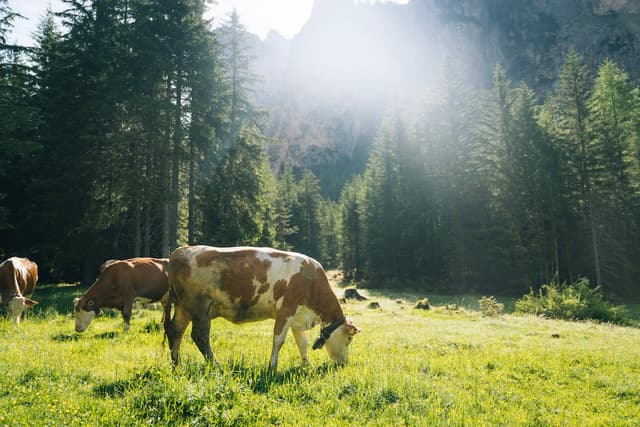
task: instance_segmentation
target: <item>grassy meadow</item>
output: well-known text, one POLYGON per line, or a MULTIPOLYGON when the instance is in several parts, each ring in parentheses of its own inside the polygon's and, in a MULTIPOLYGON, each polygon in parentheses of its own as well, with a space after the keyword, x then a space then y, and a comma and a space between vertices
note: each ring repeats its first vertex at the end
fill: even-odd
MULTIPOLYGON (((187 331, 182 349, 183 364, 174 371, 170 366, 168 349, 162 346, 161 310, 144 309, 133 317, 129 333, 123 334, 120 312, 97 318, 83 334, 74 333, 71 300, 84 290, 70 285, 41 285, 33 296, 41 302, 32 315, 19 326, 0 319, 0 425, 107 426, 153 425, 252 426, 275 425, 317 426, 544 425, 627 426, 640 425, 640 329, 587 322, 568 322, 507 314, 487 319, 473 309, 476 297, 430 297, 436 306, 430 311, 415 310, 410 295, 369 294, 382 307, 370 310, 367 301, 346 303, 345 310, 364 331, 353 342, 349 366, 337 367, 330 363, 324 349, 310 352, 310 366, 301 366, 293 336, 289 336, 280 354, 279 371, 273 375, 266 368, 270 352, 273 321, 235 325, 220 319, 212 323, 212 344, 220 366, 207 367, 187 331)), ((317 337, 318 327, 308 332, 310 343, 317 337)))

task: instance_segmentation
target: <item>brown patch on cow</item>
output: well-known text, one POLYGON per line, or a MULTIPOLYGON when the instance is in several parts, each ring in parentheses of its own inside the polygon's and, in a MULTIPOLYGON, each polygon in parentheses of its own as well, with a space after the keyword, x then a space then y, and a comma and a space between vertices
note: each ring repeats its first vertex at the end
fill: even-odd
POLYGON ((197 254, 195 258, 196 258, 196 262, 198 267, 203 267, 208 266, 218 257, 218 253, 214 250, 209 250, 197 254))
MULTIPOLYGON (((123 260, 116 260, 108 264, 93 284, 80 299, 75 309, 89 311, 101 308, 115 308, 121 310, 128 308, 136 297, 140 297, 155 301, 159 301, 168 291, 168 277, 167 268, 170 260, 163 258, 144 258, 140 257, 123 260), (93 301, 90 307, 89 301, 93 301)), ((176 259, 173 273, 188 277, 190 273, 190 268, 184 257, 176 259)))
POLYGON ((99 273, 102 273, 106 268, 107 267, 112 264, 119 261, 120 260, 110 259, 105 261, 99 266, 99 273))
POLYGON ((175 251, 169 262, 169 271, 171 272, 171 276, 183 281, 187 279, 191 276, 191 268, 189 262, 189 256, 183 251, 175 251))
POLYGON ((220 253, 220 258, 224 265, 220 275, 220 288, 228 294, 233 302, 237 302, 241 308, 246 309, 257 303, 259 298, 256 298, 257 289, 253 282, 256 281, 262 284, 261 289, 267 282, 267 273, 271 265, 271 261, 258 259, 255 252, 246 250, 233 253, 220 253))
POLYGON ((0 295, 2 295, 2 304, 5 304, 17 293, 24 297, 30 296, 34 293, 36 284, 38 279, 38 268, 37 264, 27 258, 12 257, 4 261, 0 270, 0 295), (20 269, 18 265, 22 266, 24 270, 20 269))
MULTIPOLYGON (((302 264, 300 272, 305 278, 310 280, 314 280, 320 277, 316 268, 312 263, 306 260, 304 260, 302 264)), ((322 270, 318 269, 321 273, 322 273, 322 270)))
POLYGON ((273 291, 274 298, 274 302, 280 299, 284 294, 287 287, 287 281, 283 279, 280 279, 275 283, 273 291))
MULTIPOLYGON (((343 317, 342 309, 336 296, 331 289, 325 273, 320 267, 315 267, 312 274, 310 268, 313 264, 305 261, 302 266, 300 272, 295 274, 290 278, 278 316, 285 319, 293 316, 299 306, 305 306, 314 311, 320 317, 323 322, 331 322, 343 317)), ((278 335, 283 329, 277 330, 279 325, 277 324, 274 332, 278 335)))
POLYGON ((263 283, 259 289, 257 291, 258 294, 260 295, 268 291, 270 287, 269 283, 263 283))
POLYGON ((255 296, 252 301, 251 300, 250 306, 252 306, 258 303, 259 299, 260 299, 260 295, 255 295, 255 296))

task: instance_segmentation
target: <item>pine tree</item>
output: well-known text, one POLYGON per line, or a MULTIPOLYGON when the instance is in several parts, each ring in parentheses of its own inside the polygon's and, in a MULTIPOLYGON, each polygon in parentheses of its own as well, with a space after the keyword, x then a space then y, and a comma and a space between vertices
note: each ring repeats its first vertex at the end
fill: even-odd
POLYGON ((211 171, 204 188, 204 194, 205 198, 203 216, 204 227, 203 236, 205 241, 212 242, 219 246, 255 244, 260 240, 263 230, 263 223, 268 200, 265 195, 274 190, 265 188, 268 181, 264 177, 272 172, 266 167, 261 136, 244 130, 239 135, 234 146, 227 151, 219 167, 211 171))
POLYGON ((365 263, 364 256, 364 241, 365 235, 364 210, 364 184, 361 175, 356 175, 353 179, 344 186, 339 199, 342 219, 341 226, 341 265, 347 280, 360 281, 363 277, 363 268, 365 263))
POLYGON ((323 199, 320 192, 320 188, 318 179, 309 169, 305 169, 300 180, 297 185, 297 202, 295 206, 293 224, 299 230, 296 234, 293 246, 296 251, 299 251, 315 258, 322 259, 321 235, 321 220, 323 199))
POLYGON ((277 182, 277 193, 274 206, 275 214, 275 233, 274 240, 277 247, 288 250, 293 248, 292 241, 299 230, 294 221, 293 211, 298 207, 297 190, 297 184, 291 163, 285 163, 281 176, 277 182))
POLYGON ((627 256, 633 252, 627 238, 635 232, 633 225, 638 212, 633 209, 631 179, 631 156, 634 134, 633 110, 637 99, 626 73, 610 60, 606 60, 600 67, 589 104, 591 130, 593 137, 592 146, 594 162, 592 186, 594 209, 599 214, 594 220, 599 231, 598 236, 601 250, 602 278, 607 283, 623 282, 626 275, 635 275, 633 269, 629 268, 635 262, 627 256))
POLYGON ((570 178, 575 189, 575 201, 589 234, 593 268, 596 285, 601 283, 601 272, 599 244, 596 225, 593 188, 594 160, 593 147, 591 141, 588 106, 591 93, 591 83, 588 71, 577 52, 570 50, 566 56, 560 74, 560 82, 557 97, 559 117, 558 130, 561 143, 572 174, 570 178))
POLYGON ((365 206, 366 216, 365 220, 367 237, 365 247, 366 252, 365 275, 368 279, 376 278, 376 282, 369 284, 374 287, 379 286, 398 277, 397 263, 398 255, 396 242, 398 222, 397 214, 399 202, 396 191, 399 181, 399 165, 398 157, 399 145, 403 143, 404 133, 404 124, 397 115, 390 118, 383 124, 376 137, 364 176, 365 184, 365 206))
POLYGON ((190 92, 190 118, 188 152, 188 243, 192 244, 203 239, 202 232, 203 216, 202 218, 203 201, 201 195, 201 190, 209 173, 210 165, 217 164, 216 160, 222 154, 220 136, 223 132, 225 116, 225 105, 223 99, 219 94, 224 93, 223 76, 220 55, 220 46, 214 34, 205 28, 201 28, 198 36, 194 38, 194 54, 188 73, 190 92))
POLYGON ((252 100, 257 78, 251 71, 249 65, 252 58, 249 46, 248 34, 235 8, 230 15, 228 21, 219 30, 222 49, 222 57, 225 68, 225 83, 227 90, 226 96, 229 108, 228 127, 223 138, 226 149, 233 145, 241 130, 246 127, 256 127, 260 129, 266 113, 256 108, 252 100))

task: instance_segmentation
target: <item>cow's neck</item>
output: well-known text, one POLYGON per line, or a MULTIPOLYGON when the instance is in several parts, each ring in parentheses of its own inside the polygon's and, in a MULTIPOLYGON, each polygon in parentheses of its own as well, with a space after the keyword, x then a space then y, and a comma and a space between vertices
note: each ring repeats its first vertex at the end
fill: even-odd
POLYGON ((315 304, 311 309, 318 314, 323 324, 329 324, 337 321, 344 318, 344 314, 341 306, 334 293, 330 291, 333 298, 328 298, 323 302, 319 304, 315 304))

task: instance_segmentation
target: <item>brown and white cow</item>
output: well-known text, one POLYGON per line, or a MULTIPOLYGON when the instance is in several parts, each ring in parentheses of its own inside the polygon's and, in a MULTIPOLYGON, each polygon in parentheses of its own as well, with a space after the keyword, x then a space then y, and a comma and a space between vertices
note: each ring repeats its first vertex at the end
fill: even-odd
POLYGON ((207 361, 215 361, 210 344, 210 319, 222 317, 234 323, 257 321, 271 318, 275 320, 272 350, 269 367, 274 371, 277 367, 279 350, 284 343, 287 331, 291 328, 303 362, 307 364, 307 339, 305 331, 317 324, 322 324, 321 335, 312 348, 316 349, 325 345, 330 357, 338 363, 346 363, 348 358, 348 347, 354 335, 361 331, 344 314, 337 298, 330 286, 324 270, 316 260, 298 253, 280 251, 275 249, 243 247, 221 248, 205 246, 185 246, 175 250, 170 257, 169 270, 169 301, 165 308, 164 322, 165 334, 168 339, 173 363, 178 364, 181 341, 188 324, 192 322, 192 338, 207 361), (174 318, 170 317, 171 305, 175 305, 174 318))
POLYGON ((74 299, 75 321, 75 331, 83 332, 102 308, 113 308, 121 310, 124 321, 124 332, 129 330, 134 300, 144 300, 150 302, 160 301, 165 304, 168 288, 167 268, 169 260, 165 258, 134 258, 125 260, 108 260, 100 266, 100 274, 92 286, 81 297, 74 299))
POLYGON ((19 323, 22 313, 31 307, 39 303, 29 298, 33 294, 38 278, 38 268, 37 264, 27 258, 11 257, 0 264, 0 305, 7 307, 9 316, 19 323))

